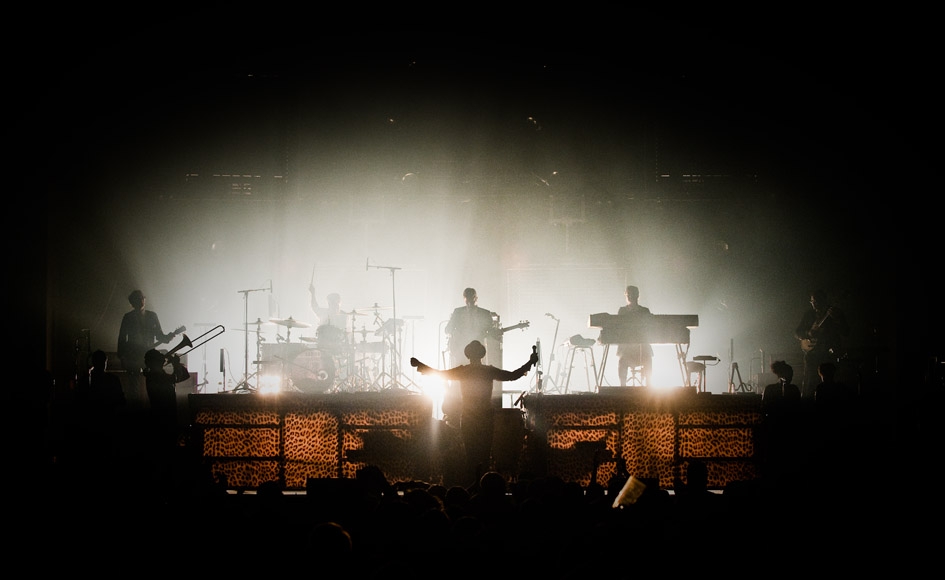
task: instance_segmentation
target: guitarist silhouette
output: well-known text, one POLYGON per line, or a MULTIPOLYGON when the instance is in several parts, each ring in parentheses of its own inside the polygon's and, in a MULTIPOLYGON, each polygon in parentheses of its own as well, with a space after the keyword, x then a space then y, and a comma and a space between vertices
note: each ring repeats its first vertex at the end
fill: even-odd
POLYGON ((849 334, 849 324, 844 312, 830 301, 826 291, 818 289, 810 293, 811 308, 803 314, 794 332, 795 338, 799 340, 804 354, 804 372, 801 386, 802 398, 813 398, 813 391, 819 380, 817 369, 822 362, 837 362, 843 355, 843 338, 849 334))
MULTIPOLYGON (((497 341, 483 364, 493 364, 501 368, 502 362, 501 342, 503 334, 509 330, 528 327, 530 322, 524 321, 506 328, 499 327, 499 315, 477 305, 478 297, 476 289, 469 287, 464 289, 463 294, 465 305, 454 309, 444 330, 448 338, 448 345, 451 367, 470 363, 464 351, 473 340, 486 345, 487 339, 497 341)), ((456 385, 451 385, 444 397, 443 410, 446 415, 456 415, 460 406, 460 396, 456 385)), ((496 381, 494 396, 501 406, 501 385, 496 381)))
POLYGON ((472 340, 478 340, 485 345, 487 337, 497 338, 493 335, 498 315, 477 305, 478 296, 475 288, 466 288, 463 293, 465 305, 454 309, 444 330, 449 337, 448 346, 451 357, 451 365, 467 364, 468 360, 463 352, 465 348, 472 340))
POLYGON ((169 343, 176 336, 187 329, 182 326, 169 333, 163 331, 157 314, 153 311, 146 309, 146 298, 141 290, 135 290, 127 297, 132 309, 123 316, 119 332, 117 347, 117 353, 123 368, 128 372, 130 377, 136 380, 145 366, 145 353, 161 344, 169 343))

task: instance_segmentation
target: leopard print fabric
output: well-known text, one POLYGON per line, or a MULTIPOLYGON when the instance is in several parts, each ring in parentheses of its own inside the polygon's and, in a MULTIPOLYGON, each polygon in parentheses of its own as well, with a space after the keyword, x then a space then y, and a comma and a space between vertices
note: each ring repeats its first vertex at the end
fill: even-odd
POLYGON ((551 474, 586 485, 593 481, 606 485, 618 471, 621 461, 630 475, 658 480, 661 487, 671 488, 683 464, 690 458, 699 458, 707 462, 711 487, 723 487, 729 481, 753 479, 759 475, 758 439, 763 418, 760 408, 760 396, 697 395, 684 390, 678 393, 652 394, 646 389, 632 389, 621 395, 535 396, 525 400, 531 443, 528 448, 534 455, 531 462, 551 474))
POLYGON ((254 489, 268 481, 281 481, 287 490, 305 490, 309 478, 355 478, 358 469, 368 465, 378 465, 391 482, 407 480, 430 471, 427 449, 428 430, 433 406, 427 398, 414 395, 401 396, 356 394, 302 395, 264 401, 255 396, 209 395, 192 395, 190 399, 197 435, 194 440, 204 458, 209 461, 214 475, 226 477, 228 487, 235 489, 254 489))

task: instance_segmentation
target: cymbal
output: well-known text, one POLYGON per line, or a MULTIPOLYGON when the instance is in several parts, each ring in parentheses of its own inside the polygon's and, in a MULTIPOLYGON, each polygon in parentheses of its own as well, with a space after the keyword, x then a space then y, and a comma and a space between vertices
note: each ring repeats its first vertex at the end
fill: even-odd
POLYGON ((346 312, 342 311, 343 314, 350 316, 365 316, 369 315, 366 313, 358 312, 357 310, 353 310, 349 312, 346 312))
POLYGON ((315 337, 301 336, 303 337, 299 337, 299 341, 313 343, 317 342, 317 338, 315 337))
POLYGON ((392 307, 381 306, 377 303, 373 304, 375 305, 364 307, 354 309, 357 311, 360 310, 385 310, 392 309, 392 307))
POLYGON ((284 319, 271 318, 270 322, 290 328, 307 328, 311 326, 310 324, 302 321, 295 320, 291 317, 284 319))

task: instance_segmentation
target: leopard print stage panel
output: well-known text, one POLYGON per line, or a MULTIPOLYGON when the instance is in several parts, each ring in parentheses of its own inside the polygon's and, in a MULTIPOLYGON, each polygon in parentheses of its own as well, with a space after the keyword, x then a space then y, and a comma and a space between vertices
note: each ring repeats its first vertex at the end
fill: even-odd
POLYGON ((261 484, 271 481, 280 481, 280 462, 276 460, 259 461, 235 460, 233 461, 216 461, 211 466, 211 472, 215 478, 226 481, 227 487, 231 489, 257 489, 261 484))
POLYGON ((280 456, 281 430, 277 427, 264 428, 228 427, 209 427, 203 431, 203 457, 245 457, 249 458, 276 457, 280 456))
POLYGON ((428 398, 414 395, 329 395, 285 394, 272 398, 220 395, 192 396, 190 402, 198 435, 194 440, 205 458, 211 458, 211 468, 216 474, 225 476, 229 486, 238 488, 253 487, 268 480, 282 480, 287 490, 304 489, 309 479, 355 477, 358 469, 369 464, 378 465, 392 482, 415 478, 417 473, 430 474, 429 429, 432 418, 432 403, 428 398))
POLYGON ((658 479, 661 487, 671 486, 673 482, 673 471, 675 455, 675 417, 669 412, 630 412, 623 415, 621 434, 621 455, 624 459, 628 473, 640 479, 646 478, 658 479))
POLYGON ((338 437, 339 423, 337 416, 328 410, 321 410, 309 412, 290 412, 286 414, 284 438, 285 484, 288 489, 297 489, 304 488, 309 478, 319 478, 338 477, 339 453, 338 437))
POLYGON ((616 428, 557 428, 549 430, 547 434, 548 471, 568 481, 576 481, 587 487, 591 482, 597 465, 596 482, 606 484, 616 472, 616 460, 619 448, 619 433, 616 428))
POLYGON ((238 410, 234 411, 227 409, 200 409, 195 412, 194 424, 199 425, 275 425, 281 423, 281 413, 270 410, 238 410))
POLYGON ((422 478, 420 474, 429 476, 429 467, 421 464, 428 463, 422 459, 426 454, 426 437, 418 431, 403 429, 354 428, 344 430, 341 440, 343 449, 342 470, 342 477, 355 478, 358 470, 369 465, 378 466, 389 481, 396 482, 422 478))
POLYGON ((583 484, 590 481, 597 453, 597 481, 605 485, 616 472, 617 459, 623 460, 629 473, 638 477, 658 479, 662 487, 671 487, 681 464, 693 457, 704 458, 710 469, 710 485, 721 486, 730 481, 756 478, 757 435, 761 426, 760 399, 748 396, 698 395, 693 391, 649 393, 647 389, 633 388, 620 393, 596 396, 574 395, 534 396, 526 397, 527 422, 530 427, 529 450, 535 465, 544 465, 549 473, 583 484))
POLYGON ((728 482, 750 480, 760 477, 761 444, 760 439, 763 428, 764 417, 760 404, 760 396, 755 394, 732 396, 705 396, 697 398, 698 407, 693 403, 680 409, 678 416, 678 434, 677 451, 680 463, 694 457, 704 460, 709 470, 709 487, 723 488, 728 482))

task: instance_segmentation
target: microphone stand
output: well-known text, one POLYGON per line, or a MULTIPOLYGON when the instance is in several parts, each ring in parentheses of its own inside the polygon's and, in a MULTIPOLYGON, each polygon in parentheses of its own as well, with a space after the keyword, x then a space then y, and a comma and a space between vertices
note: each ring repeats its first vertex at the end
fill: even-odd
POLYGON ((401 267, 370 265, 369 260, 366 263, 366 270, 372 267, 376 269, 385 269, 390 270, 392 286, 392 296, 393 338, 390 376, 395 386, 399 386, 398 377, 400 376, 399 371, 399 354, 400 352, 398 342, 398 324, 396 302, 396 284, 395 277, 396 271, 401 269, 401 267))
MULTIPOLYGON (((271 291, 271 288, 261 288, 259 289, 249 289, 236 291, 239 293, 243 294, 244 308, 244 375, 241 384, 244 384, 247 389, 249 387, 248 382, 250 374, 248 368, 248 338, 249 334, 248 325, 248 296, 250 292, 271 291)), ((258 376, 257 378, 257 388, 258 386, 258 376)))
POLYGON ((536 392, 541 393, 547 385, 549 381, 557 388, 557 382, 554 378, 550 376, 552 365, 555 361, 555 354, 557 342, 557 337, 560 324, 560 320, 550 313, 546 313, 546 316, 548 316, 556 321, 556 325, 552 345, 552 349, 549 354, 547 365, 548 373, 543 377, 539 374, 539 380, 536 384, 535 388, 536 392))

